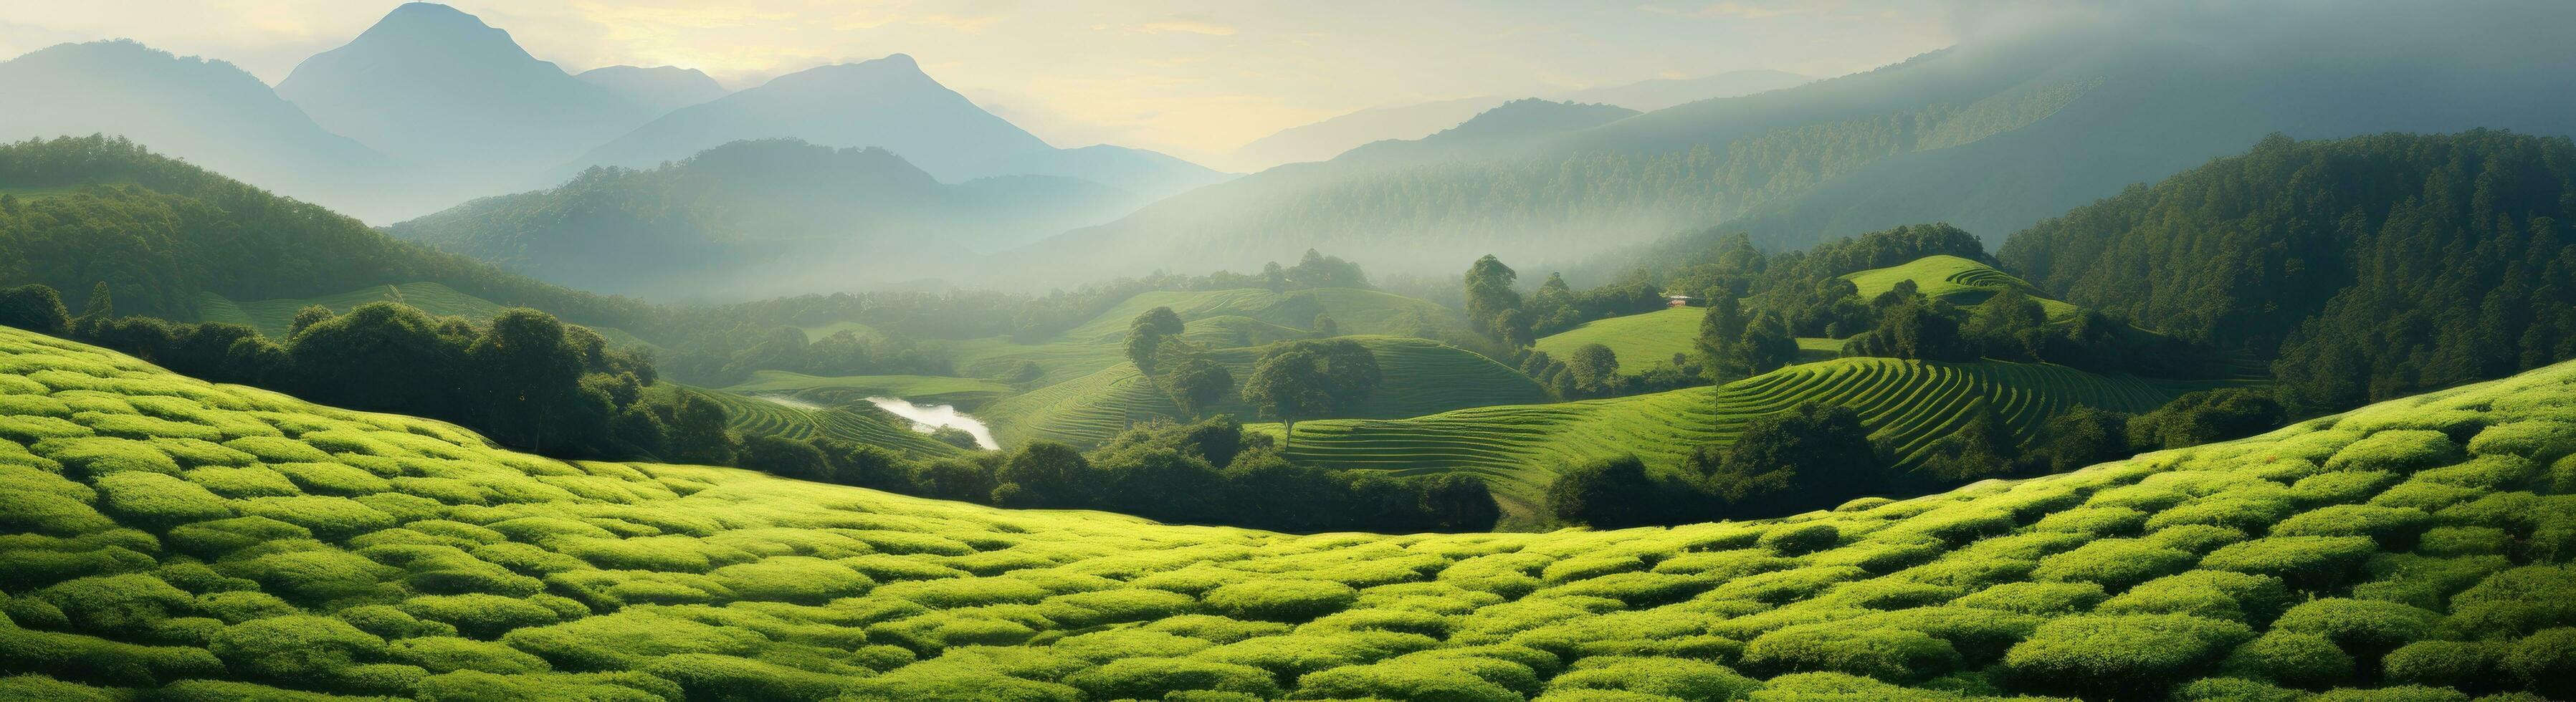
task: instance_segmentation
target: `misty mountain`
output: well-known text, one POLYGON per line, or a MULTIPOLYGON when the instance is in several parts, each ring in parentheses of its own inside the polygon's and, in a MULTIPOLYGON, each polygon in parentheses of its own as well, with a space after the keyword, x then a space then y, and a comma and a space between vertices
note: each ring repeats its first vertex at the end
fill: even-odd
POLYGON ((1279 164, 1325 161, 1356 147, 1377 141, 1418 139, 1451 127, 1507 101, 1497 97, 1481 97, 1367 109, 1280 131, 1245 144, 1226 154, 1220 161, 1221 166, 1253 173, 1279 164))
POLYGON ((657 111, 610 88, 575 78, 551 63, 531 57, 505 32, 446 5, 416 2, 400 6, 346 45, 308 58, 277 86, 277 93, 301 107, 325 128, 419 165, 437 175, 505 183, 542 170, 649 120, 657 111))
POLYGON ((595 69, 575 75, 577 79, 603 87, 658 114, 716 99, 729 92, 700 70, 665 66, 649 68, 622 65, 595 69))
POLYGON ((395 236, 494 263, 563 286, 658 299, 750 299, 763 296, 846 290, 932 275, 942 266, 965 266, 970 253, 1021 244, 1069 228, 1111 219, 1136 207, 1135 195, 1083 179, 1030 175, 992 177, 948 185, 890 151, 874 148, 833 148, 787 139, 732 142, 649 170, 595 166, 556 188, 481 199, 388 228, 395 236))
POLYGON ((1025 259, 1099 274, 1150 269, 1242 268, 1314 248, 1357 260, 1374 271, 1447 273, 1488 252, 1524 269, 1547 270, 1690 230, 1750 231, 1764 245, 1798 249, 1828 238, 1912 222, 1947 221, 1993 239, 2070 208, 2245 148, 2274 131, 2305 139, 2393 131, 2450 131, 2485 126, 2542 134, 2576 133, 2576 93, 2545 88, 2576 69, 2576 46, 2545 36, 2576 18, 2576 6, 2524 3, 2483 5, 2478 13, 2395 5, 2360 14, 2313 8, 2143 8, 2107 21, 2066 23, 2027 33, 1987 36, 1878 70, 1746 96, 1695 102, 1583 129, 1392 169, 1345 161, 1284 167, 1157 203, 1121 220, 1040 243, 1025 259))
POLYGON ((1726 72, 1703 77, 1674 79, 1652 79, 1624 85, 1580 90, 1556 95, 1558 99, 1580 103, 1605 103, 1644 112, 1710 99, 1748 95, 1796 86, 1812 81, 1811 77, 1780 71, 1756 69, 1726 72))
POLYGON ((790 137, 826 146, 886 148, 939 180, 954 182, 995 175, 1053 175, 1091 180, 1151 198, 1223 179, 1222 174, 1154 152, 1116 147, 1059 150, 926 76, 910 56, 896 53, 882 59, 818 67, 772 79, 769 83, 670 113, 573 160, 558 172, 571 172, 594 165, 646 168, 735 140, 790 137))
POLYGON ((1517 149, 1536 139, 1567 132, 1591 128, 1639 115, 1638 111, 1614 105, 1561 102, 1532 98, 1511 101, 1483 112, 1458 125, 1416 140, 1387 140, 1355 147, 1332 161, 1339 165, 1350 166, 1364 163, 1380 166, 1472 158, 1502 150, 1517 149))
POLYGON ((374 176, 390 166, 390 159, 352 140, 329 133, 255 77, 227 62, 178 57, 129 40, 57 45, 0 63, 0 94, 19 96, 0 112, 0 140, 98 134, 121 135, 197 165, 220 171, 291 197, 367 211, 366 203, 376 200, 374 176))

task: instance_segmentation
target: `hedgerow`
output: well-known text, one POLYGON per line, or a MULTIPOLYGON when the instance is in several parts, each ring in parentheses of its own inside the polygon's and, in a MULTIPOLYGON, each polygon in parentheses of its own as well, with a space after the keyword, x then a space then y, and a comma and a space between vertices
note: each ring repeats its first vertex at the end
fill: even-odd
MULTIPOLYGON (((509 454, 435 423, 314 408, 274 395, 191 384, 108 356, 9 351, 11 369, 37 364, 50 384, 0 370, 9 401, 80 430, 0 441, 0 615, 0 671, 48 676, 0 679, 0 695, 239 699, 1112 699, 1947 699, 2043 694, 2099 698, 2274 699, 2510 693, 2566 696, 2576 590, 2559 554, 2576 552, 2576 510, 2547 472, 2568 447, 2562 419, 2512 414, 2511 403, 2461 396, 2433 431, 2390 419, 2145 457, 2081 472, 1766 521, 1627 530, 1457 535, 1287 534, 1151 524, 1107 514, 994 510, 694 466, 561 462, 509 454), (2462 413, 2499 415, 2472 427, 2462 413)), ((2563 393, 2559 375, 2512 381, 2519 394, 2563 393)))

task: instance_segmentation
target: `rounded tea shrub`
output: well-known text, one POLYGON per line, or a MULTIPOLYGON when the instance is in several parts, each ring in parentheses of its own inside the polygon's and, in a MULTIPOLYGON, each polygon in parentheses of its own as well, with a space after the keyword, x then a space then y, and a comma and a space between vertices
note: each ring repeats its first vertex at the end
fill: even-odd
POLYGON ((233 671, 256 677, 290 682, 333 678, 362 661, 376 659, 385 653, 385 641, 337 619, 299 614, 258 619, 237 624, 217 635, 207 648, 233 671))
POLYGON ((2092 542, 2074 550, 2045 557, 2031 575, 2033 580, 2044 582, 2093 582, 2110 591, 2123 590, 2140 583, 2190 568, 2197 559, 2189 553, 2136 539, 2105 539, 2092 542))
POLYGON ((2350 680, 2355 674, 2355 659, 2323 636, 2276 630, 2238 647, 2220 667, 2224 674, 2252 679, 2267 680, 2289 687, 2320 689, 2350 680))
POLYGON ((2433 525, 2433 517, 2419 509, 2361 505, 2333 505, 2294 515, 2272 526, 2270 535, 2282 537, 2311 536, 2368 536, 2390 550, 2410 550, 2418 536, 2433 525))
POLYGON ((1795 556, 1828 548, 1838 543, 1841 537, 1839 529, 1828 523, 1807 523, 1781 526, 1765 532, 1757 541, 1757 545, 1783 555, 1795 556))
POLYGON ((2374 660, 2399 647, 2426 636, 2442 615, 2405 604, 2385 601, 2328 598, 2311 601, 2292 608, 2272 623, 2272 629, 2278 631, 2316 634, 2330 640, 2358 658, 2374 660))
POLYGON ((1278 579, 1249 581, 1221 586, 1207 592, 1203 597, 1204 603, 1226 615, 1237 618, 1287 622, 1303 622, 1347 608, 1357 601, 1357 590, 1337 582, 1315 580, 1278 579))
POLYGON ((2465 456, 2461 448, 2441 432, 2429 430, 2384 430, 2353 442, 2328 458, 2324 465, 2329 470, 2382 470, 2401 473, 2453 463, 2465 456))
POLYGON ((2261 538, 2222 547, 2202 559, 2200 567, 2278 577, 2294 588, 2312 591, 2328 591, 2350 581, 2379 549, 2371 538, 2352 536, 2284 536, 2261 538))
POLYGON ((1096 699, 1161 699, 1172 692, 1201 690, 1243 693, 1266 699, 1280 695, 1279 686, 1267 671, 1244 665, 1170 658, 1124 658, 1067 676, 1063 681, 1088 693, 1096 699))
POLYGON ((2012 687, 2041 693, 2100 698, 2148 698, 2160 696, 2170 686, 2199 676, 2237 646, 2255 637, 2252 629, 2240 623, 2181 615, 2083 615, 2056 619, 2040 626, 2030 638, 2008 651, 1999 669, 2012 687))
POLYGON ((170 475, 141 471, 119 471, 99 476, 92 483, 100 492, 100 510, 122 520, 153 528, 165 528, 187 523, 233 517, 232 509, 224 499, 204 487, 170 475))
POLYGON ((1963 596, 1950 602, 1954 606, 2038 615, 2062 615, 2088 611, 2109 597, 2100 585, 2092 582, 2018 582, 1998 585, 1963 596))
POLYGON ((1918 681, 1953 670, 1960 665, 1960 655, 1949 643, 1918 631, 1889 628, 1856 628, 1847 623, 1838 622, 1787 627, 1761 635, 1746 644, 1740 663, 1747 670, 1767 676, 1798 672, 1840 672, 1902 683, 1918 681))
POLYGON ((1566 693, 1579 690, 1620 691, 1687 700, 1716 700, 1739 699, 1761 687, 1761 683, 1718 664, 1698 660, 1654 657, 1595 657, 1578 661, 1572 669, 1558 675, 1547 683, 1548 699, 1570 698, 1566 693))
POLYGON ((2540 631, 2513 644, 2497 663, 2497 667, 2530 690, 2554 699, 2576 699, 2576 628, 2560 627, 2540 631))
POLYGON ((2426 640, 2411 643, 2392 651, 2381 660, 2386 680, 2398 683, 2465 689, 2473 689, 2494 683, 2498 664, 2510 647, 2503 642, 2426 640))

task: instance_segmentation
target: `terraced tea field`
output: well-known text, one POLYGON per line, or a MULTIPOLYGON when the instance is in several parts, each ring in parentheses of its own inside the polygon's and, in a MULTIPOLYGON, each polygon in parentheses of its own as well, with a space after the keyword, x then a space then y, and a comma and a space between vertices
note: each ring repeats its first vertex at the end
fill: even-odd
POLYGON ((1699 325, 1706 313, 1706 308, 1682 307, 1592 321, 1567 331, 1541 338, 1532 347, 1557 359, 1567 359, 1576 348, 1595 343, 1610 348, 1619 361, 1622 373, 1634 374, 1658 365, 1670 365, 1674 354, 1694 354, 1699 325))
MULTIPOLYGON (((938 456, 958 454, 961 450, 912 430, 910 422, 862 402, 830 404, 798 399, 790 394, 759 396, 720 390, 692 388, 726 408, 732 428, 746 435, 768 434, 797 439, 826 437, 875 446, 915 456, 938 456)), ((647 396, 669 396, 683 386, 667 381, 647 388, 647 396)))
POLYGON ((1445 535, 1293 534, 1160 524, 1103 512, 1002 510, 699 466, 560 461, 501 450, 449 424, 316 406, 274 393, 177 377, 125 356, 11 330, 0 330, 0 668, 0 699, 111 700, 1097 700, 1411 699, 1461 702, 2070 698, 2232 700, 2362 700, 2571 699, 2566 660, 2576 648, 2576 476, 2560 458, 2576 450, 2576 364, 2373 406, 2246 440, 2147 455, 2066 474, 1759 521, 1602 531, 1445 535))
MULTIPOLYGON (((198 300, 198 321, 232 323, 249 326, 272 338, 284 338, 295 314, 307 306, 320 305, 339 314, 368 303, 383 301, 399 302, 438 316, 459 316, 477 320, 490 320, 507 307, 433 282, 414 282, 371 287, 331 296, 312 298, 285 298, 251 301, 236 301, 211 293, 201 294, 198 300)), ((657 348, 652 344, 616 328, 584 325, 598 332, 615 346, 657 348)))
MULTIPOLYGON (((1378 360, 1384 380, 1380 388, 1349 414, 1356 417, 1408 417, 1466 407, 1545 402, 1548 396, 1533 380, 1480 354, 1422 339, 1382 336, 1355 336, 1378 360)), ((1122 362, 1091 374, 996 402, 978 414, 991 423, 1005 447, 1041 438, 1083 446, 1099 445, 1137 422, 1182 418, 1180 409, 1128 363, 1122 362)), ((1239 383, 1249 376, 1263 350, 1257 347, 1216 350, 1213 359, 1227 367, 1239 383)), ((1239 394, 1233 392, 1207 410, 1206 414, 1232 414, 1240 419, 1257 420, 1257 413, 1240 403, 1239 394)))
POLYGON ((1345 469, 1381 470, 1403 475, 1469 470, 1488 481, 1505 507, 1507 523, 1525 527, 1539 522, 1545 486, 1562 466, 1632 453, 1655 466, 1678 465, 1696 445, 1729 441, 1753 418, 1812 402, 1851 407, 1861 415, 1876 442, 1892 448, 1903 466, 1917 460, 1922 449, 1969 421, 1975 409, 1989 406, 2016 435, 2028 440, 2048 418, 2079 405, 2129 412, 2148 411, 2197 386, 2118 375, 2097 375, 2055 365, 1996 362, 1953 364, 1879 358, 1847 358, 1793 366, 1716 388, 1694 388, 1637 396, 1567 403, 1484 407, 1402 419, 1302 421, 1287 454, 1298 462, 1345 469))
POLYGON ((2051 320, 2065 320, 2081 310, 2075 305, 2048 298, 2025 281, 1980 262, 1951 255, 1934 255, 1896 266, 1857 272, 1842 277, 1853 282, 1863 299, 1871 299, 1891 289, 1900 281, 1913 280, 1921 294, 1962 306, 1974 305, 2007 288, 2018 288, 2040 302, 2051 320))

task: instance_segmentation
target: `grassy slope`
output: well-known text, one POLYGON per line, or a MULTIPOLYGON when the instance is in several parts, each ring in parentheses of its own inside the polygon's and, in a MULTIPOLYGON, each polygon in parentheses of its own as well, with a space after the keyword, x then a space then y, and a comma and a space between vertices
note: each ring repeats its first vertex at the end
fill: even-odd
MULTIPOLYGON (((2152 684, 2217 675, 2215 662, 2279 612, 2223 593, 2110 600, 2086 584, 2233 570, 2286 590, 2272 602, 2353 596, 2427 618, 2394 642, 2448 630, 2547 656, 2530 629, 2565 625, 2560 560, 2576 527, 2576 504, 2529 455, 2568 451, 2576 364, 2393 402, 2238 442, 2153 454, 2068 474, 1775 520, 1597 532, 1443 535, 1291 534, 1163 525, 1108 513, 1000 510, 695 466, 563 462, 497 450, 449 424, 317 407, 278 394, 179 378, 118 354, 0 329, 0 517, 7 519, 0 666, 0 698, 125 699, 137 688, 167 687, 172 699, 299 699, 266 686, 402 697, 584 699, 775 698, 948 699, 981 694, 1028 700, 1159 698, 1164 689, 1214 686, 1248 693, 1507 700, 1625 686, 1624 700, 1669 700, 1759 687, 1766 698, 1889 699, 1905 691, 1865 678, 1799 672, 1843 666, 1914 681, 1960 670, 1950 686, 2099 682, 2085 673, 1987 678, 1981 669, 2077 659, 2088 665, 2140 664, 2152 684), (2333 517, 2358 508, 2417 516, 2379 546, 2333 517), (2273 509, 2242 532, 2206 523, 2251 500, 2273 509), (1959 655, 1887 658, 1876 643, 1908 641, 1959 655), (1808 529, 1825 537, 1815 552, 1772 545, 1808 529), (2464 453, 2448 433, 2488 468, 2423 470, 2464 453), (2399 554, 2426 525, 2449 528, 2415 554, 2399 554), (1766 658, 1842 641, 1840 656, 1766 658), (2076 656, 2052 652, 2089 630, 2098 644, 2076 656)), ((2383 631, 2360 619, 2327 614, 2304 625, 2383 631)), ((2469 677, 2507 689, 2527 684, 2500 676, 2469 677)))
POLYGON ((1873 430, 1873 438, 1910 461, 1925 447, 1967 421, 1979 400, 1992 404, 2010 427, 2027 438, 2049 417, 2080 404, 2128 412, 2152 410, 2190 387, 2123 376, 2096 375, 2055 365, 1994 362, 1951 364, 1877 358, 1848 358, 1798 365, 1717 388, 1692 388, 1645 395, 1568 403, 1485 407, 1403 419, 1302 421, 1289 453, 1295 460, 1340 468, 1381 470, 1409 474, 1465 470, 1486 478, 1504 504, 1509 522, 1526 527, 1538 521, 1545 487, 1561 465, 1632 453, 1654 465, 1676 465, 1697 444, 1728 441, 1751 419, 1811 401, 1854 407, 1873 430))
MULTIPOLYGON (((1480 354, 1422 339, 1381 336, 1351 337, 1368 347, 1379 360, 1384 384, 1348 416, 1355 417, 1406 417, 1475 406, 1545 402, 1545 391, 1527 377, 1480 354)), ((994 426, 998 438, 1006 447, 1039 438, 1088 446, 1103 442, 1133 423, 1178 417, 1182 412, 1130 364, 1123 361, 1094 373, 995 402, 979 414, 994 426)), ((1249 377, 1262 349, 1234 348, 1215 351, 1214 359, 1227 367, 1239 383, 1249 377)), ((1258 417, 1233 391, 1206 412, 1247 419, 1258 417)))
POLYGON ((2033 286, 2021 279, 1982 263, 1951 255, 1934 255, 1896 266, 1858 272, 1842 276, 1853 282, 1863 299, 1870 299, 1889 290, 1902 280, 1914 280, 1921 294, 1962 306, 1974 305, 2007 288, 2018 288, 2039 301, 2052 321, 2068 319, 2081 310, 2077 306, 2045 297, 2033 286))
POLYGON ((1670 365, 1670 359, 1675 353, 1689 354, 1694 352, 1699 325, 1706 312, 1706 308, 1682 307, 1591 321, 1570 330, 1536 340, 1533 348, 1561 360, 1569 357, 1575 349, 1588 344, 1598 343, 1610 348, 1618 359, 1622 373, 1633 374, 1658 365, 1670 365))
POLYGON ((1123 361, 1121 344, 1134 317, 1157 306, 1169 306, 1185 320, 1187 338, 1220 346, 1259 344, 1304 336, 1319 313, 1333 317, 1340 334, 1413 335, 1426 330, 1443 339, 1468 337, 1458 313, 1430 302, 1371 290, 1328 288, 1279 294, 1262 288, 1213 291, 1156 291, 1139 294, 1076 327, 1038 344, 1022 344, 1002 337, 961 341, 954 346, 959 371, 971 376, 990 377, 1012 361, 1028 360, 1045 370, 1041 383, 1056 383, 1101 371, 1123 361))
MULTIPOLYGON (((801 399, 790 393, 762 396, 693 387, 726 408, 733 428, 745 434, 771 434, 798 439, 829 437, 883 448, 917 456, 941 456, 959 453, 959 449, 912 430, 910 422, 863 403, 835 404, 801 399)), ((657 396, 677 392, 681 385, 666 381, 647 389, 647 394, 657 396)))
MULTIPOLYGON (((314 298, 286 298, 251 301, 236 301, 210 293, 201 294, 198 303, 199 321, 234 323, 252 327, 271 338, 284 338, 296 312, 308 306, 320 305, 340 314, 363 304, 381 301, 400 302, 439 316, 459 316, 481 320, 491 319, 507 307, 434 282, 414 282, 370 287, 336 295, 314 298)), ((655 346, 622 330, 606 327, 590 327, 618 346, 655 346)))

